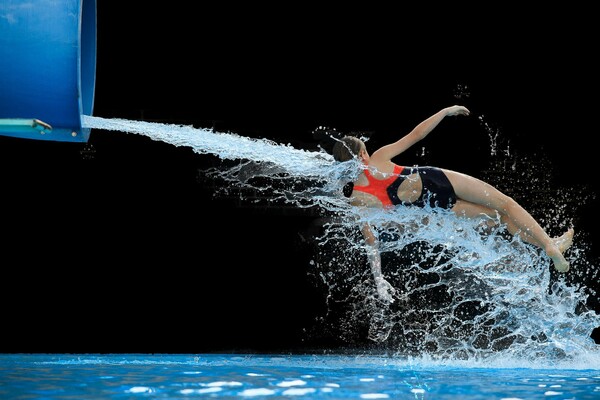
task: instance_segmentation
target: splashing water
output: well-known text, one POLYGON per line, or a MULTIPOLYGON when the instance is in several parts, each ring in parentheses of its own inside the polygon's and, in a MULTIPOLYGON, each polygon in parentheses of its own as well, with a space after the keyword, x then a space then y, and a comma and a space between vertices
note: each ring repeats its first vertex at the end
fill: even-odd
MULTIPOLYGON (((567 275, 556 274, 549 259, 540 250, 509 235, 501 226, 490 230, 483 221, 461 219, 446 211, 411 208, 359 211, 349 205, 344 194, 344 185, 354 179, 359 170, 358 162, 337 163, 325 151, 307 151, 263 139, 256 139, 187 126, 82 116, 84 127, 138 134, 177 146, 191 147, 195 153, 216 155, 223 164, 204 172, 207 178, 224 181, 223 191, 248 189, 260 193, 264 200, 319 210, 322 229, 315 239, 315 255, 311 263, 311 277, 324 289, 328 310, 314 329, 315 334, 329 334, 350 343, 359 343, 366 337, 375 349, 391 349, 399 355, 437 359, 502 361, 508 359, 534 363, 578 362, 599 366, 600 352, 590 335, 600 324, 600 317, 587 306, 588 297, 597 294, 584 283, 598 280, 598 267, 586 257, 588 250, 586 241, 577 241, 566 254, 572 266, 567 275), (381 245, 383 273, 397 290, 393 304, 384 304, 377 296, 368 265, 362 237, 357 222, 367 222, 377 227, 381 245)), ((551 168, 541 159, 530 162, 524 157, 517 158, 499 149, 498 132, 494 131, 492 139, 492 161, 483 178, 506 192, 519 187, 528 192, 539 191, 546 201, 537 203, 535 209, 526 206, 533 215, 553 215, 549 220, 537 217, 541 224, 564 230, 571 225, 578 208, 561 204, 565 198, 577 198, 580 207, 592 199, 584 187, 558 191, 558 196, 549 193, 551 168), (527 168, 517 168, 518 162, 527 163, 527 168)))
POLYGON ((120 119, 109 119, 83 115, 82 123, 85 127, 124 132, 142 135, 177 146, 191 147, 195 153, 216 155, 227 166, 225 171, 206 171, 207 177, 224 179, 231 183, 261 191, 269 190, 278 200, 293 201, 299 206, 306 206, 304 201, 310 199, 312 205, 323 203, 328 207, 347 207, 341 199, 329 195, 352 176, 353 166, 335 163, 332 156, 324 152, 307 151, 264 139, 247 138, 234 133, 216 132, 210 129, 199 129, 191 126, 166 124, 120 119), (260 181, 261 178, 268 179, 274 186, 276 181, 285 180, 285 185, 277 189, 273 187, 264 187, 250 180, 260 181), (308 182, 313 186, 302 185, 308 182))

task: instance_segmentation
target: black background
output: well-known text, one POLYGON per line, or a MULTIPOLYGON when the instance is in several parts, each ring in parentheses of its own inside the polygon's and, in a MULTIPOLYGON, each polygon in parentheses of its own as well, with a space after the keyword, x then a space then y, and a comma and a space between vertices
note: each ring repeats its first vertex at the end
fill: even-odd
MULTIPOLYGON (((489 139, 480 122, 491 124, 521 155, 545 154, 556 168, 556 185, 587 185, 589 192, 598 193, 597 156, 598 63, 594 54, 596 31, 591 10, 555 8, 528 12, 518 9, 414 9, 343 7, 333 9, 297 4, 270 7, 246 4, 219 8, 194 2, 138 3, 99 2, 97 9, 97 62, 94 116, 186 124, 266 138, 304 148, 317 148, 310 131, 320 125, 374 132, 372 146, 393 141, 440 108, 463 103, 472 111, 471 117, 443 123, 427 141, 431 163, 479 176, 489 157, 489 139)), ((212 165, 213 157, 127 133, 93 130, 88 143, 60 143, 0 137, 4 203, 3 334, 2 351, 49 352, 141 352, 284 351, 309 348, 332 349, 344 342, 307 333, 324 310, 324 294, 308 277, 313 248, 302 239, 313 231, 315 216, 299 211, 253 207, 233 199, 213 197, 214 187, 199 177, 199 171, 212 165)), ((579 212, 576 229, 591 237, 593 259, 597 253, 596 212, 599 206, 597 199, 579 212)))

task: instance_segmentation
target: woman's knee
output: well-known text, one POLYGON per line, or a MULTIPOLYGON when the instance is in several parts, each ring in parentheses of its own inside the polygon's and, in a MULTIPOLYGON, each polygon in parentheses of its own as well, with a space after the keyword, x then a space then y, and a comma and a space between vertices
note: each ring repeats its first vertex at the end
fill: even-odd
POLYGON ((487 202, 484 204, 480 205, 481 212, 492 218, 496 217, 508 217, 518 210, 519 205, 513 198, 498 191, 494 192, 496 193, 490 195, 487 202))
POLYGON ((521 207, 518 202, 511 197, 502 193, 497 200, 497 206, 495 207, 498 211, 500 213, 504 215, 511 215, 521 207))

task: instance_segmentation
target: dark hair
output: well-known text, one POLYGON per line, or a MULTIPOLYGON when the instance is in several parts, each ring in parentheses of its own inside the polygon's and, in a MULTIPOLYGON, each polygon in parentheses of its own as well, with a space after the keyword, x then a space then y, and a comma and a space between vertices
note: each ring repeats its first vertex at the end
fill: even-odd
POLYGON ((356 157, 364 147, 364 142, 358 138, 353 136, 345 136, 334 144, 332 154, 335 160, 340 161, 347 161, 352 159, 356 157))

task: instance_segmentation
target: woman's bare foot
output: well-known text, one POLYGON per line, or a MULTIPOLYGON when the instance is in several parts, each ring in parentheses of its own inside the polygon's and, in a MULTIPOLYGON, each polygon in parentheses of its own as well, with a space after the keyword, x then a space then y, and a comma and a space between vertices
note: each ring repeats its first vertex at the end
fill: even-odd
POLYGON ((571 268, 567 260, 562 257, 563 258, 554 259, 553 257, 554 266, 557 271, 562 272, 566 272, 571 268))
POLYGON ((559 237, 553 238, 554 244, 559 248, 560 252, 564 254, 567 249, 570 248, 573 242, 574 229, 572 228, 571 228, 559 237))
POLYGON ((570 266, 568 262, 565 258, 560 249, 560 248, 557 244, 546 249, 546 253, 552 260, 554 264, 555 269, 560 272, 566 272, 569 270, 570 266))

